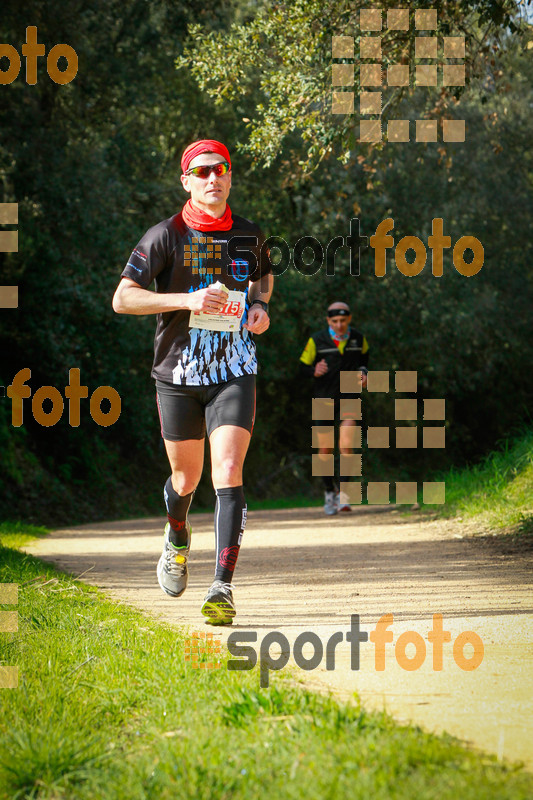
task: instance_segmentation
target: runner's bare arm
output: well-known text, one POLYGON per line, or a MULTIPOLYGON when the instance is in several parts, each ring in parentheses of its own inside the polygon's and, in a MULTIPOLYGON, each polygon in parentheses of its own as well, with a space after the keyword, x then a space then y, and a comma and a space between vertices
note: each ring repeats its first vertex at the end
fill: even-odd
POLYGON ((274 279, 272 274, 268 274, 263 276, 255 282, 249 281, 249 291, 248 295, 250 304, 255 300, 260 300, 264 302, 268 302, 271 296, 273 289, 274 279))
POLYGON ((226 302, 226 294, 222 291, 210 287, 189 293, 159 293, 145 289, 129 278, 122 278, 113 297, 112 306, 115 312, 123 314, 141 315, 168 312, 179 310, 189 310, 209 312, 215 312, 220 310, 226 302))
POLYGON ((258 305, 252 306, 254 300, 260 300, 266 303, 268 302, 272 293, 274 280, 272 274, 268 274, 256 281, 249 284, 249 299, 250 307, 248 313, 248 321, 243 327, 249 330, 250 332, 259 334, 267 330, 270 324, 269 315, 258 305))

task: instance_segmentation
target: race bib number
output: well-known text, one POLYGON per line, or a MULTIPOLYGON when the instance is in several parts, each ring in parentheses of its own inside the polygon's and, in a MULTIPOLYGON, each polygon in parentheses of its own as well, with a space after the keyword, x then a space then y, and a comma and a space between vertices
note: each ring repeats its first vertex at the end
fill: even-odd
POLYGON ((198 328, 216 331, 228 331, 230 332, 239 330, 245 307, 245 293, 237 291, 229 291, 225 305, 219 312, 213 313, 198 312, 192 311, 190 315, 189 326, 193 328, 198 328))

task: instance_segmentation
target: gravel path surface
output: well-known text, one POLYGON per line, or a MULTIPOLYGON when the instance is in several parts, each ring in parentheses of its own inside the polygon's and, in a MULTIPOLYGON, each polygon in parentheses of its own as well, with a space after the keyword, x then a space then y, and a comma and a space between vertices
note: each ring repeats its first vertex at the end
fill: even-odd
MULTIPOLYGON (((460 523, 418 521, 389 506, 373 506, 330 518, 316 508, 250 512, 236 573, 237 616, 232 628, 211 629, 198 612, 214 572, 212 514, 192 514, 193 531, 189 587, 183 598, 171 599, 160 591, 154 569, 161 551, 163 518, 87 525, 58 531, 25 549, 105 591, 109 595, 193 632, 215 631, 224 643, 230 633, 250 631, 257 633, 256 651, 267 648, 263 638, 274 629, 286 636, 291 654, 296 638, 306 630, 321 638, 303 646, 300 662, 324 651, 319 664, 313 671, 293 666, 294 678, 319 691, 328 690, 347 700, 357 691, 365 708, 387 709, 399 721, 414 721, 429 731, 446 731, 500 757, 523 761, 533 769, 533 603, 532 582, 533 548, 530 540, 519 545, 492 537, 471 537, 460 523), (371 641, 361 641, 359 670, 351 662, 355 644, 347 641, 352 615, 359 615, 361 630, 371 634, 379 618, 391 613, 394 642, 385 644, 385 669, 376 670, 376 645, 371 641), (464 670, 454 660, 454 642, 463 631, 472 631, 482 640, 483 660, 476 669, 464 670), (442 670, 433 669, 433 647, 427 639, 435 614, 442 614, 444 629, 451 633, 451 641, 443 644, 442 670), (326 670, 326 643, 338 631, 335 657, 334 669, 326 670), (413 630, 415 643, 395 650, 400 634, 413 630), (405 670, 416 651, 421 661, 425 647, 426 657, 417 669, 405 670)), ((459 659, 476 657, 472 643, 460 648, 461 639, 455 646, 459 659)), ((274 660, 281 650, 272 645, 270 651, 274 660)))

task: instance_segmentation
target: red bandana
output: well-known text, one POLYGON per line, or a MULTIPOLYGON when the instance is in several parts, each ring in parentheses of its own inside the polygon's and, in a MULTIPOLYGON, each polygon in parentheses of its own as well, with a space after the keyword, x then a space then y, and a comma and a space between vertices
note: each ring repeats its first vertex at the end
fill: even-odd
POLYGON ((215 140, 198 140, 187 147, 184 152, 181 159, 181 167, 184 174, 186 172, 192 160, 202 153, 210 152, 218 154, 226 161, 228 162, 231 170, 231 161, 228 149, 224 144, 215 140))
POLYGON ((189 199, 182 209, 182 216, 187 226, 194 230, 203 231, 207 231, 230 230, 233 224, 232 214, 229 205, 227 204, 223 215, 219 218, 215 218, 195 207, 189 199))

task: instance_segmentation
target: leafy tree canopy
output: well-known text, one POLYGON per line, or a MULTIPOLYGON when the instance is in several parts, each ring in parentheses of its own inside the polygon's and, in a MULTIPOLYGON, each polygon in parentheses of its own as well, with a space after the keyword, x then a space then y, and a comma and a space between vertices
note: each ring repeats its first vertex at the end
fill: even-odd
MULTIPOLYGON (((189 25, 189 39, 177 65, 190 71, 200 86, 220 105, 238 98, 250 109, 244 119, 250 132, 249 141, 241 144, 261 166, 270 165, 287 145, 302 175, 309 174, 326 156, 335 153, 347 161, 350 151, 358 146, 352 116, 331 114, 332 74, 332 36, 354 36, 356 57, 360 39, 368 34, 360 32, 359 13, 361 9, 380 9, 385 20, 388 9, 398 8, 397 0, 384 0, 380 3, 363 0, 297 0, 293 2, 268 2, 259 7, 249 21, 233 23, 229 30, 209 32, 200 24, 189 25)), ((468 77, 485 73, 491 58, 498 49, 502 38, 518 29, 523 4, 514 0, 463 0, 459 2, 440 2, 436 4, 438 15, 438 36, 464 36, 466 47, 465 64, 468 77)), ((382 31, 382 66, 414 63, 416 31, 411 21, 409 30, 387 30, 385 22, 382 31)), ((384 93, 384 120, 398 106, 409 89, 394 87, 384 93)), ((440 89, 439 111, 443 116, 465 88, 451 86, 440 89)), ((356 97, 359 88, 360 64, 355 57, 354 86, 356 97)), ((411 11, 428 8, 425 2, 409 3, 411 11)))

